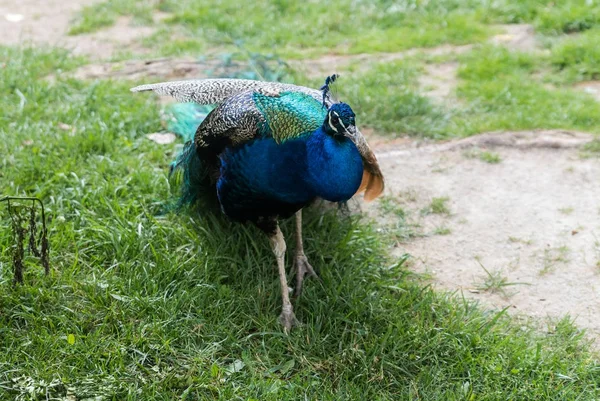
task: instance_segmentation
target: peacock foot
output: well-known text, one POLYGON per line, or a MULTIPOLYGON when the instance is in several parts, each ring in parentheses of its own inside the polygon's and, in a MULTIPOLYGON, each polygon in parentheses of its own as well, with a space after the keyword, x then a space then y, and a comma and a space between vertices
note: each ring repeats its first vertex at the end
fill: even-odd
POLYGON ((306 275, 312 277, 319 278, 313 268, 308 261, 307 257, 302 252, 296 254, 294 265, 296 272, 296 286, 293 297, 297 300, 300 296, 302 291, 303 285, 303 281, 306 275))
POLYGON ((285 334, 290 334, 291 328, 300 324, 294 314, 293 309, 291 305, 285 305, 282 307, 282 311, 279 317, 279 322, 283 325, 285 334))

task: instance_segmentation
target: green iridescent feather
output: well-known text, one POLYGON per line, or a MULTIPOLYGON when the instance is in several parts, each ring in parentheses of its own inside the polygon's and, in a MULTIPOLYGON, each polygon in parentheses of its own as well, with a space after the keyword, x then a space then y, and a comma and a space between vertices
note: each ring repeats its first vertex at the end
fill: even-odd
POLYGON ((312 133, 321 126, 327 113, 327 109, 323 108, 322 104, 310 96, 299 92, 283 92, 278 96, 270 96, 259 93, 254 93, 253 98, 257 107, 266 119, 266 123, 261 127, 260 131, 261 135, 267 136, 271 136, 279 143, 289 139, 295 138, 312 133))
POLYGON ((192 103, 176 103, 166 106, 163 112, 163 121, 165 121, 167 130, 178 135, 186 142, 192 140, 198 127, 214 107, 200 105, 192 103))
POLYGON ((205 198, 212 198, 210 191, 205 191, 208 181, 208 172, 207 168, 197 156, 192 140, 198 127, 212 109, 212 107, 199 105, 192 103, 178 103, 167 106, 164 111, 163 118, 166 123, 168 131, 177 134, 186 142, 182 150, 175 161, 171 164, 170 175, 170 180, 173 185, 181 188, 180 201, 178 205, 191 204, 199 200, 200 194, 206 194, 205 198))

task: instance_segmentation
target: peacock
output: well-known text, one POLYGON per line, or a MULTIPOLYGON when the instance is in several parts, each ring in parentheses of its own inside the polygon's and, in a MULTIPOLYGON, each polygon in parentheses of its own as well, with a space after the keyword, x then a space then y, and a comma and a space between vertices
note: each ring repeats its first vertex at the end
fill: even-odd
MULTIPOLYGON (((295 297, 300 296, 305 276, 318 276, 305 256, 302 238, 302 208, 319 199, 335 202, 345 202, 356 194, 365 191, 364 199, 368 201, 378 197, 384 189, 384 179, 375 156, 357 127, 355 114, 348 104, 337 101, 331 90, 337 77, 334 73, 319 90, 285 83, 240 79, 209 79, 178 81, 143 85, 132 88, 132 92, 153 91, 160 95, 170 95, 180 102, 190 102, 200 105, 217 105, 205 116, 196 117, 201 121, 195 132, 171 167, 171 173, 181 177, 181 202, 188 203, 204 201, 218 205, 224 214, 233 221, 252 223, 268 236, 277 262, 282 298, 281 323, 286 333, 297 323, 290 297, 285 268, 286 242, 277 221, 296 216, 296 243, 294 263, 296 271, 295 297)), ((194 129, 195 125, 179 121, 181 130, 194 129)))

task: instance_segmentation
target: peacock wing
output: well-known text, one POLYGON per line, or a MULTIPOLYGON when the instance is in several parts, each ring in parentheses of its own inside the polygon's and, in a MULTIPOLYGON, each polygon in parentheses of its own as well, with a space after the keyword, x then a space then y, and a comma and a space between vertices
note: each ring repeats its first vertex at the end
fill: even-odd
POLYGON ((267 94, 257 91, 253 93, 254 103, 264 119, 264 123, 259 127, 259 134, 262 136, 272 137, 279 143, 292 139, 307 135, 315 131, 322 125, 327 113, 321 102, 317 101, 311 96, 305 93, 297 91, 284 91, 280 92, 276 95, 272 94, 267 94))
POLYGON ((210 148, 212 153, 218 153, 224 148, 230 145, 235 146, 257 137, 273 137, 278 143, 314 132, 322 123, 326 115, 326 111, 319 102, 309 95, 302 92, 265 90, 261 88, 236 94, 224 100, 211 112, 199 127, 194 138, 197 148, 210 148))

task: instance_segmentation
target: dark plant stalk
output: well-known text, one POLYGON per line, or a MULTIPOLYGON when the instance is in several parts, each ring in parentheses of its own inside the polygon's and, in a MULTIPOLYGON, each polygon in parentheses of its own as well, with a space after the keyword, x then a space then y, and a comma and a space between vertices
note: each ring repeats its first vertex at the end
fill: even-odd
POLYGON ((6 196, 0 198, 0 203, 7 202, 8 206, 8 211, 12 221, 13 235, 15 242, 15 249, 13 253, 13 261, 14 283, 23 283, 23 272, 24 266, 23 262, 24 256, 24 242, 27 229, 23 228, 23 218, 18 212, 14 210, 10 200, 21 201, 32 201, 29 218, 29 249, 32 254, 40 259, 46 275, 49 275, 49 245, 47 235, 46 218, 44 204, 40 199, 33 197, 22 197, 6 196), (36 209, 35 204, 37 201, 40 205, 42 213, 42 228, 40 238, 38 242, 37 236, 36 209), (41 249, 38 249, 37 243, 41 243, 41 249))
POLYGON ((36 214, 35 202, 34 201, 30 210, 29 229, 30 232, 29 237, 29 249, 32 254, 37 257, 41 257, 40 251, 38 250, 36 242, 37 237, 37 233, 36 214))
POLYGON ((13 235, 15 243, 15 247, 13 251, 13 261, 14 283, 23 283, 23 272, 24 266, 23 262, 24 256, 24 244, 25 230, 22 226, 22 217, 17 213, 13 213, 10 201, 8 201, 8 209, 12 221, 13 235))

